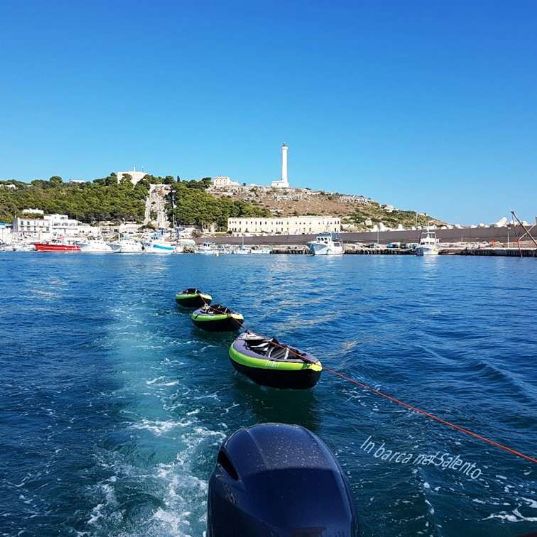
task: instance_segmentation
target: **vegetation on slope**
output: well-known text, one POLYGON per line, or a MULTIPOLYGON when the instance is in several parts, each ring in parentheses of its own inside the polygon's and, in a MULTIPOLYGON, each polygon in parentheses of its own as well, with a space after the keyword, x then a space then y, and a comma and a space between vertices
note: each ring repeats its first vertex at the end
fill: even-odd
POLYGON ((134 187, 128 179, 122 179, 119 183, 114 175, 91 182, 78 183, 74 182, 64 183, 60 177, 52 177, 49 181, 37 180, 27 183, 16 181, 0 181, 0 220, 11 221, 14 217, 21 216, 23 209, 34 208, 43 210, 46 214, 59 213, 68 215, 84 222, 134 220, 139 222, 143 221, 145 201, 148 191, 148 182, 142 181, 134 187), (14 184, 16 189, 6 188, 8 184, 14 184))
POLYGON ((248 202, 215 197, 205 191, 211 183, 210 178, 182 181, 171 176, 163 177, 148 175, 134 187, 131 183, 130 177, 125 175, 119 183, 115 174, 89 182, 73 182, 65 183, 56 175, 48 180, 36 180, 29 183, 18 181, 0 181, 0 221, 11 221, 17 216, 21 216, 24 209, 33 208, 44 210, 46 214, 59 213, 68 215, 81 221, 90 223, 102 221, 130 221, 143 222, 145 209, 145 201, 148 195, 150 184, 168 184, 174 193, 174 208, 172 208, 172 196, 169 196, 168 203, 170 220, 173 212, 178 224, 207 226, 213 223, 220 229, 227 229, 227 217, 240 216, 265 216, 270 214, 267 210, 248 202))
POLYGON ((184 225, 199 225, 205 227, 215 223, 219 230, 227 230, 227 219, 231 217, 252 216, 271 216, 269 211, 252 203, 240 200, 234 200, 227 198, 215 197, 198 186, 200 182, 177 182, 173 186, 175 196, 174 209, 171 203, 169 212, 170 220, 174 214, 177 223, 184 225))

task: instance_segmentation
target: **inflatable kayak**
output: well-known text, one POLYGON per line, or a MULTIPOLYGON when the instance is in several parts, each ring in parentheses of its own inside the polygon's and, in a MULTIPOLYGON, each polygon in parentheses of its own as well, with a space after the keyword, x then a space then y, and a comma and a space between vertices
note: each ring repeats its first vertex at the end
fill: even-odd
POLYGON ((210 304, 212 300, 211 295, 205 293, 195 288, 188 288, 176 294, 176 302, 180 305, 186 307, 200 307, 206 304, 210 304))
POLYGON ((251 332, 244 332, 231 345, 229 351, 230 359, 235 369, 244 374, 258 384, 277 388, 306 389, 313 387, 318 382, 322 369, 320 361, 308 354, 280 342, 274 338, 267 338, 251 332))
POLYGON ((244 319, 241 314, 219 304, 213 305, 206 305, 194 311, 191 316, 193 323, 199 328, 210 331, 236 331, 242 326, 244 319))

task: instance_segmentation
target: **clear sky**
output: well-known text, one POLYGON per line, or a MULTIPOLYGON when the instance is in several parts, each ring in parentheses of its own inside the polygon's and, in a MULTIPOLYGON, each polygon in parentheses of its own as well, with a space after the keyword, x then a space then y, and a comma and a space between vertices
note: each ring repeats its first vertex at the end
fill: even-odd
POLYGON ((444 0, 264 1, 0 0, 0 177, 23 179, 61 177, 90 179, 137 165, 150 173, 188 178, 229 174, 235 180, 265 184, 279 177, 279 147, 284 140, 289 146, 289 176, 292 185, 361 194, 402 208, 417 209, 455 223, 493 222, 515 208, 527 221, 537 216, 537 0, 444 0))

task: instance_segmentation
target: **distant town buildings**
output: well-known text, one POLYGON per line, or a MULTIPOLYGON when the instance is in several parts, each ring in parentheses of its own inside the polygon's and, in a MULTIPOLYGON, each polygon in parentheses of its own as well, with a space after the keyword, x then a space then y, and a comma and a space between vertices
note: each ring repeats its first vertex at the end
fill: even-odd
POLYGON ((308 234, 313 234, 326 231, 337 232, 341 231, 341 219, 336 217, 328 216, 294 216, 292 217, 274 217, 270 218, 252 217, 244 217, 228 218, 228 231, 235 235, 241 235, 245 234, 254 235, 266 234, 270 235, 277 234, 295 235, 308 234))
POLYGON ((93 233, 98 233, 98 229, 91 226, 69 218, 68 215, 54 214, 50 215, 45 215, 41 218, 30 218, 18 217, 14 219, 12 232, 20 237, 33 238, 41 240, 57 237, 75 237, 81 235, 87 235, 93 233))
POLYGON ((288 173, 288 146, 283 142, 281 149, 281 179, 274 181, 272 181, 271 186, 274 188, 289 188, 288 173))

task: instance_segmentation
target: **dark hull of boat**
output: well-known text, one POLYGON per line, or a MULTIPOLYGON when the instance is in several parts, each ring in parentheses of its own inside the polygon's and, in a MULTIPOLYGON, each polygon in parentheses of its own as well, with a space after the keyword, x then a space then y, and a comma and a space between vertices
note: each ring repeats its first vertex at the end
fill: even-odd
POLYGON ((230 360, 237 371, 245 375, 256 383, 260 385, 276 388, 285 389, 308 389, 314 387, 317 383, 321 375, 321 371, 315 371, 310 369, 306 369, 298 371, 289 371, 270 369, 256 368, 245 366, 236 362, 231 357, 230 360))
POLYGON ((175 298, 178 305, 189 308, 198 308, 210 303, 210 301, 206 300, 197 294, 196 296, 185 298, 175 298))
POLYGON ((236 331, 240 329, 243 323, 243 320, 241 320, 230 318, 218 320, 211 320, 197 321, 193 318, 192 321, 196 327, 204 330, 213 332, 226 331, 236 331))

